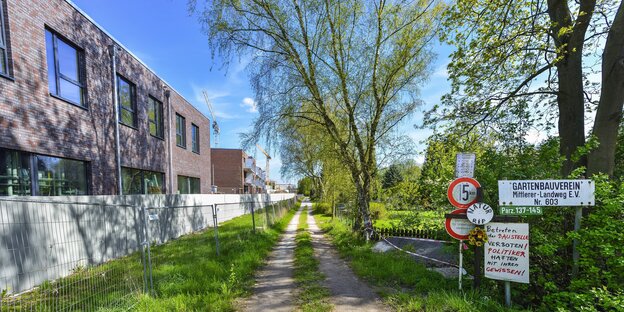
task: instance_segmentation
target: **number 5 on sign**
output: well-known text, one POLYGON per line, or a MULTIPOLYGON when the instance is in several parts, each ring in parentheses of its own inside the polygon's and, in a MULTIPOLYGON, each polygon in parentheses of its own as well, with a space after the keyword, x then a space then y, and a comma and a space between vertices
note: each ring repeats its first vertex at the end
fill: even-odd
POLYGON ((474 179, 466 177, 455 179, 450 185, 447 192, 448 198, 451 204, 456 207, 464 209, 469 207, 473 204, 477 202, 477 190, 481 185, 474 179))

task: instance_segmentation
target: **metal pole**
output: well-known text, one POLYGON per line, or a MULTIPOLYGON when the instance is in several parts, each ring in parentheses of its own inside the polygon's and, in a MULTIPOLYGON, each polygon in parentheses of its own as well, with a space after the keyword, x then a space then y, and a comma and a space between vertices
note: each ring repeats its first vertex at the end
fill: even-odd
POLYGON ((255 203, 253 200, 251 203, 251 211, 252 219, 253 233, 257 232, 256 231, 255 218, 255 214, 254 209, 255 203))
POLYGON ((142 207, 143 216, 145 229, 145 234, 146 240, 145 242, 147 249, 148 262, 150 287, 151 292, 149 293, 152 293, 154 288, 153 285, 152 267, 151 256, 151 251, 150 240, 148 224, 147 217, 147 211, 145 207, 142 207))
POLYGON ((216 204, 212 206, 213 220, 215 236, 216 248, 216 253, 218 257, 220 254, 220 250, 219 252, 220 246, 219 247, 218 228, 218 219, 217 215, 218 209, 216 204))
POLYGON ((463 253, 462 249, 463 245, 463 240, 460 240, 459 243, 459 279, 458 277, 459 285, 459 290, 462 290, 462 284, 463 266, 463 253))
MULTIPOLYGON (((574 238, 573 243, 573 263, 572 276, 576 276, 578 273, 578 265, 579 257, 578 244, 578 240, 574 238)), ((583 207, 577 207, 576 209, 575 218, 574 231, 577 232, 580 230, 582 217, 582 211, 583 207)))
MULTIPOLYGON (((143 230, 141 234, 142 234, 140 246, 141 250, 141 255, 143 267, 143 271, 144 291, 145 293, 149 293, 148 288, 147 273, 148 275, 147 268, 147 264, 145 251, 145 247, 147 243, 146 234, 145 235, 146 229, 143 230)), ((143 215, 143 208, 138 208, 140 209, 137 209, 139 214, 143 215)))
POLYGON ((115 146, 116 160, 117 186, 119 195, 123 195, 122 183, 121 170, 121 164, 120 141, 120 133, 119 124, 120 114, 119 110, 117 82, 116 70, 117 66, 116 62, 117 56, 117 48, 114 44, 110 46, 111 50, 112 62, 112 73, 113 95, 113 104, 115 118, 114 122, 115 128, 115 146))
POLYGON ((511 292, 510 281, 505 281, 504 285, 505 289, 505 299, 506 305, 507 307, 511 307, 511 292))

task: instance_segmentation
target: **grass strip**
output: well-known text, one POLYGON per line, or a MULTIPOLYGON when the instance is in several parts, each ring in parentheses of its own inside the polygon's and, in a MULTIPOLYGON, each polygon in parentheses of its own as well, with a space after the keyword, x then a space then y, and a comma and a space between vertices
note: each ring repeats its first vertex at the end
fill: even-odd
POLYGON ((283 208, 279 215, 288 210, 274 225, 264 230, 253 232, 251 215, 244 215, 225 222, 219 225, 220 257, 216 255, 214 228, 209 228, 204 231, 183 236, 160 246, 152 246, 151 251, 155 294, 151 296, 142 293, 143 285, 143 270, 140 251, 98 266, 76 267, 71 275, 54 281, 46 281, 34 290, 16 297, 5 298, 4 292, 0 293, 0 312, 11 311, 34 310, 39 311, 58 310, 137 311, 234 311, 236 299, 248 295, 254 283, 254 272, 261 266, 300 205, 298 202, 295 207, 283 208))
POLYGON ((294 276, 298 286, 297 300, 298 306, 301 311, 332 311, 332 306, 329 301, 330 291, 320 284, 325 278, 319 271, 319 262, 314 256, 314 250, 312 244, 310 231, 308 231, 307 218, 308 214, 306 208, 300 215, 296 238, 296 247, 294 253, 295 260, 294 276))
POLYGON ((373 243, 368 243, 360 236, 352 232, 348 226, 336 219, 332 220, 331 216, 315 210, 314 216, 320 228, 327 233, 342 257, 346 259, 356 274, 377 288, 384 301, 397 311, 518 311, 513 309, 508 309, 503 306, 489 294, 467 291, 462 292, 457 289, 457 281, 453 279, 446 279, 441 274, 429 270, 422 264, 417 262, 406 254, 396 251, 385 253, 378 253, 371 250, 373 243))

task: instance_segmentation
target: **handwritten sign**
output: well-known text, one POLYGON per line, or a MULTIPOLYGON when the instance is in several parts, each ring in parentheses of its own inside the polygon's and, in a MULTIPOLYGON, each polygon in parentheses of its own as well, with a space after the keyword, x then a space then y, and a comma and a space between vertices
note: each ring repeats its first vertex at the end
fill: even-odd
POLYGON ((476 155, 473 153, 457 153, 456 158, 455 177, 458 178, 465 177, 474 178, 474 171, 476 159, 476 155))
POLYGON ((484 245, 485 265, 485 277, 493 279, 523 283, 529 283, 529 227, 528 223, 500 223, 492 222, 484 226, 488 237, 488 243, 484 245))
POLYGON ((499 206, 591 206, 595 205, 595 201, 594 197, 595 187, 593 181, 586 179, 581 180, 504 180, 498 181, 499 191, 499 206))

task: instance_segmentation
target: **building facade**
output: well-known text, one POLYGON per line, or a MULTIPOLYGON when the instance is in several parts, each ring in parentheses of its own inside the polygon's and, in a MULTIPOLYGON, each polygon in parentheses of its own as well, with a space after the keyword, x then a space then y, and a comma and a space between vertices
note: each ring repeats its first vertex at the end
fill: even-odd
POLYGON ((209 120, 177 92, 69 0, 0 0, 0 196, 23 195, 96 195, 175 193, 210 193, 211 185, 209 120))
POLYGON ((257 166, 254 158, 246 154, 243 150, 237 149, 213 148, 211 151, 211 161, 214 173, 214 184, 217 188, 217 193, 234 194, 254 194, 266 192, 266 172, 257 166))

